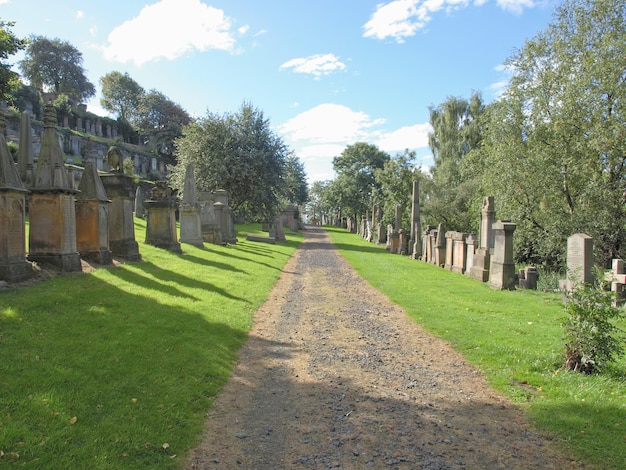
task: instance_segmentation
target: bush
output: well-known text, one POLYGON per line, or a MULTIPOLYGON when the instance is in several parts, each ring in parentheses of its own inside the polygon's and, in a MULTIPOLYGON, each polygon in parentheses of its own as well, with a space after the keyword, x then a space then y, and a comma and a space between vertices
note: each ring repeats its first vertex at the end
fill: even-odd
POLYGON ((614 305, 615 297, 614 293, 605 290, 601 282, 597 282, 593 285, 575 286, 567 295, 567 300, 564 309, 568 316, 563 323, 566 354, 566 360, 563 368, 589 374, 600 371, 607 365, 615 360, 624 353, 624 332, 615 326, 612 321, 624 315, 624 311, 614 305))

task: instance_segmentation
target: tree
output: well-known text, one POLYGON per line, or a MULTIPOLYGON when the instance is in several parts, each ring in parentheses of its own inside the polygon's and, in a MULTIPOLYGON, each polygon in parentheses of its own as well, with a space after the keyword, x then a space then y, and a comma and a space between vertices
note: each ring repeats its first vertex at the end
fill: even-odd
POLYGON ((142 136, 144 145, 149 149, 157 153, 164 162, 171 165, 176 163, 174 141, 182 135, 183 128, 191 122, 191 116, 180 106, 172 101, 162 93, 154 90, 145 94, 141 95, 134 123, 138 133, 142 136))
POLYGON ((27 47, 27 40, 18 38, 11 32, 11 28, 14 26, 15 22, 6 22, 0 20, 0 101, 9 99, 9 96, 19 88, 20 84, 19 78, 17 74, 11 70, 12 64, 6 61, 13 55, 27 47))
POLYGON ((375 178, 380 188, 381 193, 383 217, 384 221, 391 223, 395 218, 395 209, 397 204, 401 204, 402 208, 402 227, 410 227, 412 186, 414 179, 419 179, 420 183, 426 176, 415 168, 415 152, 405 151, 404 153, 400 153, 385 162, 383 169, 379 169, 375 171, 375 178))
POLYGON ((482 120, 485 108, 480 93, 474 92, 469 100, 457 97, 448 97, 446 101, 435 107, 430 107, 430 123, 433 129, 429 136, 429 143, 434 159, 434 165, 432 169, 432 182, 429 199, 425 203, 424 213, 429 222, 433 224, 443 223, 448 230, 469 231, 475 228, 476 211, 471 208, 481 206, 475 203, 481 199, 478 193, 480 186, 480 172, 468 171, 472 166, 465 161, 471 153, 479 150, 482 138, 482 120))
POLYGON ((320 224, 325 222, 329 215, 324 199, 324 194, 329 181, 314 181, 308 192, 308 202, 305 211, 310 221, 315 221, 320 224))
POLYGON ((283 178, 288 149, 281 139, 270 128, 270 123, 264 116, 262 111, 245 102, 237 113, 226 113, 222 115, 211 113, 184 128, 183 136, 176 141, 176 155, 179 162, 172 172, 171 181, 173 187, 183 188, 185 168, 189 162, 194 164, 197 188, 203 191, 227 189, 233 211, 256 220, 270 220, 281 208, 280 196, 283 190, 283 178))
POLYGON ((82 66, 83 60, 82 53, 69 43, 56 38, 50 39, 40 36, 32 36, 26 51, 25 59, 20 62, 20 68, 24 77, 30 81, 31 85, 43 91, 45 87, 58 94, 62 93, 79 101, 84 101, 95 95, 95 87, 86 77, 85 70, 82 66))
POLYGON ((498 201, 499 215, 519 222, 516 237, 519 241, 518 259, 547 264, 557 268, 563 265, 566 238, 573 233, 584 232, 594 237, 598 262, 608 265, 610 259, 622 255, 626 234, 626 17, 626 4, 621 0, 568 0, 557 8, 554 22, 526 44, 506 62, 514 74, 502 100, 491 108, 485 148, 488 158, 486 183, 498 201))
POLYGON ((287 202, 296 205, 302 205, 306 203, 308 199, 308 187, 304 165, 296 155, 292 153, 289 153, 286 158, 283 176, 283 195, 287 202))
POLYGON ((116 114, 121 119, 127 121, 131 121, 139 107, 140 102, 145 92, 141 86, 126 73, 123 74, 117 71, 113 71, 100 78, 100 82, 102 89, 102 97, 100 102, 104 109, 116 114))
POLYGON ((360 216, 371 210, 372 204, 378 200, 380 187, 375 178, 375 170, 383 168, 385 163, 391 158, 387 153, 380 150, 374 145, 362 142, 358 142, 352 145, 348 145, 341 155, 333 158, 333 167, 337 175, 336 181, 341 184, 341 202, 344 215, 360 216))

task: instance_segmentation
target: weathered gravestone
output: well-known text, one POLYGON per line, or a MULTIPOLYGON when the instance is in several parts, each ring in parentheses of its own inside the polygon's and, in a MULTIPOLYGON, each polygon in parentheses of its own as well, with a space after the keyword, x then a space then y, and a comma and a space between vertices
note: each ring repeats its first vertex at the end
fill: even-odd
POLYGON ((606 274, 604 280, 611 283, 611 292, 615 293, 615 298, 613 302, 614 307, 623 305, 626 298, 626 274, 624 268, 624 263, 622 259, 612 259, 612 270, 606 274))
POLYGON ((202 247, 203 243, 200 214, 200 210, 197 197, 193 165, 189 164, 186 169, 185 179, 182 200, 179 208, 180 220, 180 242, 190 244, 195 246, 202 247))
POLYGON ((491 257, 489 276, 489 286, 493 289, 499 289, 504 290, 511 289, 515 289, 516 283, 515 274, 515 266, 513 256, 513 234, 516 228, 516 224, 508 221, 498 221, 493 224, 494 244, 493 253, 491 257))
POLYGON ((145 201, 147 215, 145 243, 177 253, 183 252, 177 238, 176 221, 175 215, 177 202, 175 197, 165 181, 158 181, 151 191, 150 198, 145 201))
MULTIPOLYGON (((222 234, 222 241, 231 244, 236 244, 237 240, 234 228, 234 222, 232 212, 232 210, 229 205, 229 196, 227 190, 216 190, 214 193, 215 201, 222 204, 222 208, 219 215, 220 220, 220 226, 222 234)), ((217 218, 217 211, 216 216, 217 218)))
POLYGON ((434 260, 435 258, 434 264, 440 267, 443 267, 445 263, 446 247, 446 241, 445 232, 443 224, 439 224, 437 230, 435 241, 434 260))
POLYGON ((33 275, 32 265, 27 261, 25 251, 25 211, 27 190, 23 185, 4 137, 6 122, 4 115, 0 114, 0 280, 11 282, 19 282, 29 278, 33 275))
POLYGON ((454 231, 452 238, 452 263, 451 270, 454 272, 463 274, 466 269, 466 240, 467 234, 462 232, 454 231))
POLYGON ((568 237, 567 244, 567 279, 559 281, 561 289, 567 292, 578 286, 585 284, 591 284, 594 282, 593 267, 594 263, 593 252, 593 239, 588 235, 581 233, 577 233, 568 237))
POLYGON ((138 185, 135 192, 134 209, 135 217, 142 219, 144 219, 145 215, 144 196, 143 188, 139 185, 138 185))
POLYGON ((535 266, 528 266, 518 271, 518 284, 520 288, 532 290, 536 290, 537 288, 538 277, 539 277, 537 269, 535 266))
POLYGON ((419 181, 415 180, 413 183, 411 221, 411 229, 409 245, 409 249, 412 259, 419 259, 422 255, 422 246, 420 238, 421 232, 420 210, 419 199, 419 181))
POLYGON ((473 265, 474 257, 476 248, 478 242, 474 233, 470 233, 466 238, 465 242, 466 244, 466 256, 465 275, 469 276, 473 265))
POLYGON ((490 260, 490 255, 494 245, 493 224, 495 220, 494 198, 491 196, 483 198, 483 205, 481 211, 481 215, 479 237, 479 245, 475 253, 470 276, 471 277, 482 282, 486 282, 489 278, 490 260))
POLYGON ((112 253, 109 247, 109 207, 110 203, 100 177, 93 161, 86 161, 84 171, 79 186, 79 192, 76 198, 76 234, 78 251, 83 259, 94 261, 101 264, 112 264, 112 253))
POLYGON ((114 255, 132 262, 141 260, 138 244, 135 237, 133 209, 135 193, 135 187, 132 177, 123 174, 123 157, 121 151, 113 146, 107 152, 107 160, 110 168, 117 168, 109 174, 100 175, 107 196, 111 201, 109 208, 109 247, 114 255))
POLYGON ((270 228, 269 235, 273 239, 278 242, 286 242, 286 238, 285 236, 281 217, 275 217, 274 222, 270 228))
POLYGON ((30 230, 29 235, 29 251, 28 260, 40 263, 48 263, 68 272, 82 270, 80 256, 77 250, 75 200, 76 190, 72 188, 64 163, 63 155, 56 132, 57 116, 54 106, 46 104, 44 114, 44 128, 39 156, 29 199, 30 230))

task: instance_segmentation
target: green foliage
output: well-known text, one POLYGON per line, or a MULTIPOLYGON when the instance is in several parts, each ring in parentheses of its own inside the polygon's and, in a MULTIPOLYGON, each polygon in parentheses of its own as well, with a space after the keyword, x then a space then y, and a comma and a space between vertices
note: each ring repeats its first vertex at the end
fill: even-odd
POLYGON ((189 163, 193 163, 198 191, 228 190, 229 201, 234 211, 250 220, 270 220, 281 208, 281 197, 284 187, 285 166, 289 152, 281 138, 271 130, 269 120, 265 118, 262 111, 245 102, 237 113, 226 113, 222 115, 211 113, 186 127, 181 138, 176 141, 176 155, 179 163, 173 170, 170 179, 172 186, 179 189, 183 188, 186 168, 189 163))
POLYGON ((10 57, 26 47, 28 43, 27 40, 18 38, 11 32, 11 28, 14 26, 15 22, 8 22, 0 20, 0 101, 4 100, 8 100, 9 96, 19 88, 20 82, 16 73, 11 70, 11 64, 7 62, 10 57))
POLYGON ((84 101, 95 95, 95 87, 86 77, 84 68, 82 67, 83 59, 82 53, 68 42, 57 38, 49 39, 42 36, 32 36, 26 51, 26 55, 19 65, 24 76, 29 80, 31 85, 42 90, 46 87, 58 94, 63 93, 79 101, 84 101))
POLYGON ((415 152, 406 151, 401 154, 399 153, 384 163, 384 168, 375 170, 375 179, 380 189, 380 198, 382 202, 383 223, 394 223, 396 206, 399 203, 402 207, 402 227, 410 229, 411 200, 413 181, 417 178, 420 182, 420 192, 422 192, 423 181, 427 178, 420 171, 415 169, 415 152))
POLYGON ((563 323, 566 352, 566 359, 564 368, 589 374, 602 371, 606 366, 615 361, 617 357, 624 354, 624 343, 626 336, 612 321, 624 316, 624 311, 614 305, 615 299, 614 292, 606 291, 600 281, 593 285, 574 286, 571 292, 567 293, 567 302, 564 307, 567 317, 563 323))
MULTIPOLYGON (((288 243, 260 247, 241 239, 238 244, 230 246, 205 245, 204 249, 183 244, 184 253, 177 254, 140 243, 143 261, 74 275, 63 275, 27 288, 4 290, 0 295, 0 364, 0 468, 83 469, 180 469, 188 450, 198 443, 210 405, 228 378, 237 359, 237 350, 245 342, 254 312, 265 299, 300 240, 302 235, 287 233, 288 243)), ((137 240, 145 239, 146 222, 135 218, 137 240)), ((258 230, 259 226, 236 226, 236 230, 247 232, 258 230)))
POLYGON ((496 198, 499 217, 510 218, 518 223, 516 237, 522 241, 525 250, 518 252, 518 260, 535 263, 540 260, 556 269, 562 267, 566 237, 579 231, 594 237, 597 261, 602 265, 619 256, 626 242, 626 207, 623 202, 626 186, 626 88, 623 83, 626 66, 626 4, 621 0, 568 0, 557 8, 554 22, 525 45, 506 62, 513 75, 508 88, 501 100, 490 107, 485 143, 486 164, 485 185, 496 198))
POLYGON ((380 150, 374 145, 362 142, 358 142, 353 145, 348 145, 341 155, 333 158, 333 167, 338 176, 336 180, 338 187, 334 188, 335 202, 339 210, 343 215, 362 216, 371 209, 373 204, 378 201, 380 194, 380 186, 376 181, 375 174, 376 170, 383 169, 385 162, 391 158, 387 153, 380 150))
POLYGON ((286 158, 282 179, 283 183, 282 195, 287 202, 297 206, 305 204, 308 199, 308 187, 304 165, 294 153, 289 153, 286 158))
POLYGON ((145 93, 144 89, 126 73, 123 74, 117 71, 113 71, 100 78, 100 82, 102 89, 102 97, 100 102, 104 109, 117 114, 120 119, 125 121, 129 121, 133 119, 138 108, 142 97, 145 93))
MULTIPOLYGON (((585 468, 606 469, 626 468, 626 447, 624 443, 624 424, 626 420, 626 357, 622 356, 600 374, 587 375, 562 370, 563 330, 561 325, 563 314, 562 294, 537 292, 525 290, 507 291, 492 290, 485 284, 438 267, 386 252, 384 246, 376 246, 342 229, 328 228, 334 244, 355 269, 371 284, 403 308, 410 317, 430 331, 449 342, 483 373, 492 386, 523 406, 535 427, 549 434, 572 455, 572 460, 582 461, 585 468)), ((626 326, 626 321, 623 317, 614 323, 623 330, 626 326)))

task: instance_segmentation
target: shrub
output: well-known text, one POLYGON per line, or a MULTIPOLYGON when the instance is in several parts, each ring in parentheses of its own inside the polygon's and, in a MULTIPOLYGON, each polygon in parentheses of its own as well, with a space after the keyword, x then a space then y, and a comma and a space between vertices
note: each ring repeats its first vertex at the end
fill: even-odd
POLYGON ((575 286, 567 295, 567 300, 564 309, 568 316, 563 323, 566 354, 566 360, 563 368, 583 372, 588 374, 601 371, 601 369, 624 353, 624 332, 615 326, 612 321, 624 315, 624 311, 614 305, 615 297, 614 293, 605 290, 601 282, 597 282, 592 285, 575 286))

